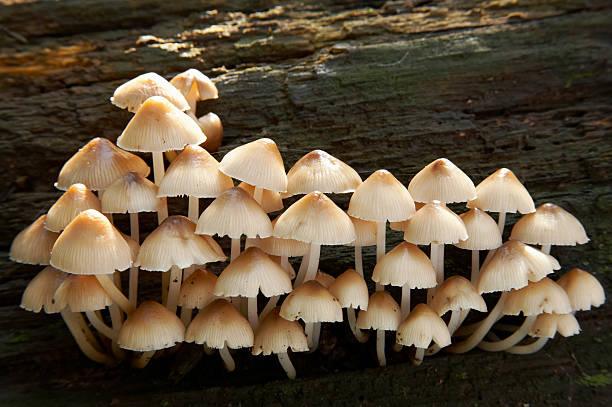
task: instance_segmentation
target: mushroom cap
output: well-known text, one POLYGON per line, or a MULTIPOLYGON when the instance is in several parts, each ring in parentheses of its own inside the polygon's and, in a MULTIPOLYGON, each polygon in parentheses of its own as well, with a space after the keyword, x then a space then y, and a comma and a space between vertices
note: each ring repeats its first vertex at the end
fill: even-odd
POLYGON ((349 308, 367 310, 369 298, 367 285, 363 277, 357 273, 354 269, 347 269, 344 273, 340 274, 328 288, 329 292, 338 299, 342 308, 349 308))
POLYGON ((318 282, 314 280, 310 280, 296 287, 285 299, 281 307, 280 316, 291 321, 301 319, 305 322, 342 322, 342 309, 338 300, 323 286, 318 282))
POLYGON ((203 143, 206 139, 198 124, 190 117, 178 109, 166 99, 160 96, 152 96, 144 102, 130 121, 117 140, 117 145, 125 150, 147 152, 160 152, 183 149, 186 145, 203 143))
POLYGON ((119 148, 107 139, 98 137, 91 140, 69 159, 61 169, 55 187, 61 190, 67 190, 72 184, 81 183, 93 191, 104 190, 115 180, 127 172, 135 172, 144 177, 149 176, 150 168, 140 157, 119 148))
POLYGON ((286 192, 287 188, 287 179, 282 158, 278 149, 274 141, 267 138, 261 138, 252 142, 237 147, 227 153, 221 161, 219 170, 225 174, 231 177, 255 186, 265 189, 280 192, 286 192))
POLYGON ((496 171, 483 180, 476 188, 476 197, 467 202, 467 208, 479 208, 485 211, 494 212, 516 213, 527 214, 535 211, 534 202, 526 188, 521 184, 512 171, 506 168, 501 168, 496 171))
POLYGON ((511 239, 518 240, 530 244, 544 244, 570 246, 587 243, 589 240, 581 223, 571 214, 555 204, 547 203, 538 207, 535 212, 525 215, 514 225, 511 235, 511 239))
POLYGON ((130 314, 120 330, 118 338, 118 343, 121 348, 136 351, 143 352, 162 349, 171 347, 184 340, 185 332, 185 327, 179 318, 172 312, 157 302, 149 301, 144 301, 135 311, 130 314))
POLYGON ((472 181, 465 173, 449 160, 445 158, 440 158, 430 163, 415 175, 409 183, 408 190, 415 201, 422 202, 432 202, 436 200, 443 203, 464 202, 468 201, 476 196, 476 189, 472 181))
POLYGON ((400 307, 390 294, 385 291, 377 291, 370 296, 368 303, 367 310, 360 310, 356 321, 356 327, 360 329, 389 330, 395 331, 401 321, 400 307))
POLYGON ((463 220, 469 238, 454 245, 460 248, 470 250, 488 250, 498 248, 502 243, 502 237, 497 224, 490 216, 478 208, 474 208, 458 216, 463 220))
POLYGON ((50 262, 52 266, 62 271, 72 274, 94 275, 99 274, 113 274, 116 270, 121 271, 132 266, 131 251, 129 246, 120 233, 109 221, 107 217, 92 208, 80 213, 64 230, 55 242, 51 254, 50 262))
POLYGON ((200 268, 194 271, 182 284, 179 294, 178 304, 179 306, 193 309, 201 309, 205 307, 213 301, 218 298, 214 293, 214 289, 217 279, 216 275, 204 269, 200 268))
POLYGON ((451 344, 451 338, 447 327, 443 320, 426 304, 418 304, 409 314, 405 320, 400 324, 397 330, 396 339, 397 343, 407 346, 413 346, 424 349, 428 348, 432 341, 441 347, 445 347, 451 344))
POLYGON ((378 222, 384 222, 389 221, 393 222, 402 221, 408 219, 415 214, 415 210, 414 201, 405 186, 399 181, 387 170, 382 169, 374 172, 362 183, 356 188, 350 200, 347 213, 351 216, 366 220, 378 222))
POLYGON ((511 289, 519 289, 526 286, 530 280, 533 282, 538 281, 555 270, 560 269, 560 265, 555 258, 532 247, 524 244, 518 241, 510 240, 497 249, 495 254, 489 262, 482 267, 477 287, 480 293, 485 293, 497 291, 508 291, 511 289))
POLYGON ((571 303, 573 311, 591 310, 591 306, 598 307, 605 302, 605 292, 600 282, 591 274, 578 268, 574 268, 560 277, 557 282, 567 293, 571 303))
POLYGON ((211 348, 220 349, 226 346, 233 349, 253 346, 254 336, 253 331, 249 323, 235 307, 227 301, 223 299, 217 299, 201 310, 198 313, 187 329, 185 337, 185 342, 194 342, 198 344, 205 344, 211 348))
POLYGON ((297 161, 287 174, 288 181, 286 194, 284 194, 284 198, 300 194, 307 194, 311 192, 318 191, 325 193, 344 193, 353 192, 362 182, 360 177, 356 171, 348 165, 324 151, 320 150, 314 150, 304 156, 297 161))
POLYGON ((51 207, 48 211, 44 226, 48 230, 55 232, 60 232, 81 212, 88 209, 94 209, 98 211, 102 211, 101 204, 98 198, 83 184, 73 184, 51 207))
POLYGON ((59 309, 67 308, 72 312, 81 312, 101 310, 111 305, 113 301, 100 284, 95 276, 89 275, 68 275, 58 288, 54 295, 54 299, 59 309))
POLYGON ((186 195, 201 198, 215 198, 228 189, 234 187, 232 179, 218 170, 219 164, 217 160, 213 157, 202 147, 195 145, 187 145, 183 151, 172 161, 160 183, 158 196, 163 197, 184 196, 186 195))
POLYGON ((536 282, 531 282, 526 286, 520 289, 510 291, 504 303, 503 312, 507 315, 518 315, 521 311, 524 316, 529 316, 538 315, 542 313, 551 313, 566 314, 571 312, 572 310, 569 298, 563 288, 552 280, 545 277, 536 282))
POLYGON ((431 308, 441 316, 449 311, 457 311, 473 309, 482 312, 486 312, 487 308, 486 304, 481 296, 469 280, 461 276, 451 276, 444 281, 436 290, 430 304, 431 308))
POLYGON ((198 123, 203 133, 207 136, 207 140, 201 146, 210 152, 216 152, 221 147, 223 136, 223 125, 218 115, 210 111, 209 113, 198 118, 198 123))
POLYGON ((101 200, 103 213, 128 213, 151 212, 158 211, 161 201, 157 196, 158 186, 149 180, 134 172, 129 172, 116 180, 105 190, 101 200))
POLYGON ((195 264, 200 265, 211 262, 224 261, 227 257, 219 254, 218 250, 210 245, 210 241, 199 235, 195 234, 196 224, 185 216, 175 215, 167 218, 152 232, 146 238, 142 244, 135 264, 144 270, 153 271, 168 271, 173 265, 183 269, 195 264))
POLYGON ((248 237, 253 238, 258 236, 264 238, 272 235, 272 225, 268 216, 257 202, 246 192, 242 188, 234 187, 225 191, 214 200, 204 211, 200 216, 197 224, 196 233, 201 234, 213 235, 216 234, 221 237, 227 235, 231 238, 238 238, 243 234, 248 237))
POLYGON ((372 221, 363 220, 349 215, 355 229, 356 238, 354 242, 347 244, 347 246, 358 246, 362 247, 367 246, 372 246, 376 245, 377 233, 377 223, 372 221))
POLYGON ((409 289, 420 288, 431 288, 437 285, 435 270, 428 256, 415 245, 407 242, 402 242, 382 257, 380 261, 376 264, 372 276, 372 280, 382 285, 403 286, 407 285, 409 289))
POLYGON ((9 252, 9 258, 13 261, 28 264, 33 264, 48 265, 50 260, 52 248, 60 233, 52 232, 44 228, 47 215, 42 215, 36 220, 17 235, 12 242, 9 252))
POLYGON ((283 268, 282 268, 263 251, 256 247, 249 247, 244 251, 227 266, 219 276, 216 282, 214 292, 216 296, 235 297, 239 296, 252 298, 257 296, 260 290, 265 297, 270 297, 285 294, 291 292, 292 288, 291 280, 283 268))
POLYGON ((289 321, 279 316, 280 307, 275 307, 269 312, 261 322, 255 333, 252 354, 257 355, 261 354, 265 355, 269 355, 273 353, 286 353, 289 348, 294 352, 301 352, 308 351, 307 339, 301 326, 297 321, 289 321))
MULTIPOLYGON (((395 231, 404 232, 405 228, 409 221, 409 219, 406 220, 397 222, 391 222, 389 223, 389 227, 390 229, 395 231)), ((415 207, 416 211, 417 211, 422 208, 426 204, 422 202, 415 202, 415 207)))
POLYGON ((576 335, 580 333, 580 327, 578 322, 573 314, 557 314, 543 313, 538 316, 534 324, 528 334, 533 337, 537 337, 554 338, 555 334, 558 332, 565 337, 576 335))
POLYGON ((336 280, 333 276, 318 269, 314 280, 318 282, 328 290, 332 283, 336 280))
MULTIPOLYGON (((263 209, 267 213, 275 212, 282 210, 284 206, 282 201, 281 194, 278 192, 265 189, 262 192, 262 200, 261 205, 263 209)), ((253 197, 254 193, 255 187, 245 182, 241 182, 237 187, 244 189, 249 195, 253 197)))
POLYGON ((133 264, 136 260, 140 249, 140 245, 133 239, 129 236, 119 231, 120 234, 126 242, 127 242, 130 249, 131 257, 133 264))
POLYGON ((171 102, 179 110, 184 111, 189 109, 189 105, 181 92, 169 82, 158 74, 153 72, 140 75, 126 82, 118 87, 111 98, 111 103, 119 108, 126 109, 132 113, 136 112, 147 99, 153 96, 160 96, 165 98, 171 102))
POLYGON ((26 310, 37 313, 44 309, 45 313, 55 313, 60 312, 62 308, 52 300, 57 289, 68 275, 52 267, 48 266, 41 270, 27 285, 22 296, 20 307, 26 310))
MULTIPOLYGON (((293 257, 305 255, 310 247, 308 243, 303 242, 293 239, 284 239, 271 236, 259 240, 257 245, 265 252, 271 255, 293 257)), ((278 218, 278 217, 272 221, 272 226, 274 227, 278 218)))
POLYGON ((192 68, 175 76, 170 80, 170 84, 177 88, 183 95, 193 94, 196 96, 196 100, 218 99, 218 91, 214 83, 205 75, 198 70, 192 68))
POLYGON ((293 204, 278 218, 274 227, 274 237, 298 240, 304 242, 326 245, 338 245, 350 243, 355 240, 355 232, 353 224, 348 215, 343 211, 330 199, 320 192, 311 192, 303 197, 293 204))
POLYGON ((427 204, 417 211, 413 217, 405 224, 404 235, 404 240, 414 244, 419 244, 428 245, 432 243, 443 244, 454 244, 468 238, 468 234, 465 225, 459 216, 453 212, 440 202, 435 201, 427 204))

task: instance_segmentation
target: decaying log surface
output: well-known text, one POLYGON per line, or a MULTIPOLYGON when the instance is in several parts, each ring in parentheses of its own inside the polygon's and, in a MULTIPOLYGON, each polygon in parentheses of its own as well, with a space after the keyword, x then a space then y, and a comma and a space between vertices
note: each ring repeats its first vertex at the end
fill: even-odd
MULTIPOLYGON (((406 353, 390 355, 387 369, 377 368, 373 344, 356 344, 345 326, 324 327, 321 351, 311 355, 293 355, 299 378, 289 383, 273 359, 237 353, 238 371, 225 374, 217 357, 207 357, 195 367, 201 352, 186 345, 175 357, 157 360, 145 371, 94 366, 82 357, 57 316, 31 314, 17 308, 22 290, 39 268, 10 263, 6 257, 14 235, 47 210, 59 194, 52 186, 64 161, 89 139, 99 135, 115 141, 131 115, 111 106, 108 100, 116 85, 151 69, 169 78, 188 67, 200 68, 218 84, 220 99, 199 104, 199 112, 214 111, 224 120, 225 142, 220 155, 239 144, 265 135, 277 141, 288 167, 313 148, 321 148, 353 165, 364 178, 375 169, 387 168, 405 183, 423 166, 441 155, 450 158, 477 182, 502 165, 515 171, 539 204, 552 200, 573 213, 584 223, 592 242, 580 247, 552 248, 565 270, 577 266, 595 273, 610 294, 612 253, 610 236, 612 135, 612 46, 612 7, 604 0, 386 2, 378 1, 181 1, 5 1, 0 10, 0 147, 4 153, 0 202, 0 251, 0 364, 2 368, 0 402, 4 405, 39 405, 44 399, 56 405, 222 404, 334 404, 573 405, 608 405, 612 395, 611 306, 577 315, 584 332, 575 338, 553 340, 542 352, 524 357, 475 351, 463 356, 437 355, 415 369, 406 353)), ((352 264, 350 249, 323 248, 321 267, 335 276, 352 264)), ((449 247, 448 271, 467 274, 468 255, 449 247)), ((158 275, 145 275, 143 297, 157 295, 158 275)), ((365 251, 366 271, 372 268, 374 252, 365 251)), ((184 204, 174 200, 171 211, 183 210, 184 204)), ((402 237, 391 234, 388 249, 402 237)), ((154 216, 142 222, 151 231, 154 216)))

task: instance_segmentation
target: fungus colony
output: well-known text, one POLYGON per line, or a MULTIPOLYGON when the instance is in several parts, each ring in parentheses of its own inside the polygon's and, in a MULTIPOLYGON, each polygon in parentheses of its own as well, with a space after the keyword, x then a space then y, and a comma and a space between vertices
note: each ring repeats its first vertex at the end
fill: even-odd
POLYGON ((395 350, 415 346, 414 364, 444 348, 455 354, 478 348, 524 355, 539 350, 558 332, 564 336, 576 335, 580 329, 573 313, 603 304, 605 296, 602 286, 591 274, 576 268, 554 281, 547 277, 561 266, 549 253, 551 245, 577 245, 589 241, 579 220, 550 202, 535 208, 531 196, 510 170, 501 168, 475 187, 469 177, 448 159, 437 159, 414 176, 407 188, 387 170, 374 171, 364 182, 353 168, 322 150, 307 153, 286 174, 281 156, 273 140, 262 138, 231 150, 219 163, 200 144, 213 151, 221 144, 222 126, 214 112, 198 119, 195 114, 196 100, 218 97, 215 85, 198 71, 190 70, 168 82, 155 73, 144 74, 120 86, 111 98, 112 104, 136 113, 117 140, 118 147, 106 139, 96 137, 79 150, 62 168, 55 187, 66 191, 54 205, 15 238, 9 253, 13 261, 47 266, 27 285, 20 307, 33 312, 60 313, 82 352, 93 361, 110 365, 128 358, 133 366, 143 368, 157 351, 188 341, 203 345, 209 354, 217 348, 228 370, 235 368, 230 349, 251 348, 254 355, 275 353, 290 379, 297 375, 287 353, 316 350, 322 322, 342 323, 344 307, 351 331, 359 342, 367 342, 370 330, 375 330, 379 364, 385 365, 385 331, 396 331, 395 350), (321 245, 354 245, 356 265, 335 278, 318 270, 321 245), (444 246, 450 244, 472 252, 471 278, 444 275, 444 246), (138 301, 138 270, 163 274, 162 302, 138 301), (502 316, 522 314, 525 321, 502 340, 490 330, 502 316), (205 269, 206 263, 226 261, 226 255, 212 236, 231 238, 230 261, 219 277, 205 269), (501 292, 498 302, 482 321, 463 326, 469 311, 487 312, 482 293, 501 292), (140 242, 139 212, 157 212, 159 226, 140 242), (188 216, 168 215, 166 197, 186 196, 189 201, 188 216), (361 247, 376 245, 376 267, 364 274, 361 247), (501 244, 506 214, 518 212, 524 215, 512 229, 511 240, 501 244), (388 221, 392 230, 404 232, 404 241, 387 253, 385 243, 388 221), (129 213, 131 233, 128 237, 113 226, 112 214, 129 213), (326 194, 353 194, 345 213, 326 194), (146 179, 151 170, 141 158, 127 151, 152 152, 154 183, 146 179), (410 292, 428 288, 427 303, 411 307, 410 292), (272 222, 268 214, 283 209, 283 198, 304 194, 272 222), (469 210, 458 216, 445 205, 466 202, 469 210), (390 285, 402 288, 400 305, 385 288, 390 285), (123 290, 119 272, 129 269, 129 287, 123 290), (303 256, 297 277, 288 259, 303 256), (199 198, 216 198, 201 214, 199 198), (377 289, 370 296, 364 277, 371 277, 377 289), (164 151, 171 163, 164 175, 164 151), (479 251, 489 251, 481 267, 479 251), (497 224, 486 212, 498 212, 497 224), (241 251, 241 236, 246 236, 245 250, 241 251), (429 257, 419 246, 430 246, 429 257), (440 317, 450 311, 447 323, 440 317))

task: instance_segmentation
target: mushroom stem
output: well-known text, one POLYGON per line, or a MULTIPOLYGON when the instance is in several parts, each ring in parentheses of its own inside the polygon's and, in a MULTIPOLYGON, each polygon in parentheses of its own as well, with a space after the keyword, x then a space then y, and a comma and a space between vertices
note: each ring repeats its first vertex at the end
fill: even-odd
POLYGON ((277 304, 280 297, 281 296, 276 295, 271 297, 260 314, 261 319, 265 318, 265 317, 277 304))
MULTIPOLYGON (((138 286, 138 279, 139 267, 131 267, 129 271, 129 300, 132 305, 135 306, 137 305, 138 286)), ((138 213, 130 213, 130 224, 131 238, 139 244, 139 222, 138 213)))
POLYGON ((192 319, 193 312, 193 308, 188 308, 190 307, 183 306, 182 308, 181 306, 181 311, 180 316, 181 320, 185 326, 186 327, 188 326, 192 319))
POLYGON ((401 318, 402 322, 408 315, 410 311, 410 304, 411 300, 410 291, 410 287, 406 284, 402 286, 401 307, 401 318))
POLYGON ((117 339, 123 323, 122 314, 117 304, 114 303, 109 306, 109 310, 111 318, 112 325, 115 337, 112 342, 112 351, 116 358, 121 359, 125 358, 125 352, 119 347, 117 343, 117 339))
POLYGON ((296 375, 296 371, 287 353, 286 352, 282 352, 277 354, 277 357, 281 365, 285 371, 289 379, 295 379, 296 375))
MULTIPOLYGON (((385 245, 386 235, 386 221, 381 222, 377 222, 376 245, 376 262, 378 263, 384 257, 386 249, 385 245)), ((376 282, 376 291, 384 291, 384 286, 376 282)))
POLYGON ((131 365, 134 368, 142 369, 142 368, 146 367, 153 357, 157 351, 153 350, 149 351, 143 352, 136 358, 132 360, 131 365))
MULTIPOLYGON (((317 272, 320 254, 320 244, 312 242, 310 246, 308 264, 308 266, 305 277, 303 282, 314 280, 317 272)), ((298 285, 302 283, 301 280, 298 285)))
POLYGON ((550 254, 551 246, 550 244, 543 244, 541 247, 541 251, 546 254, 550 254))
POLYGON ((101 352, 91 343, 87 339, 86 330, 89 330, 80 313, 73 313, 65 309, 61 311, 61 315, 78 346, 85 356, 91 360, 96 362, 108 365, 114 364, 113 360, 105 354, 101 352))
POLYGON ((198 222, 199 214, 199 198, 194 196, 189 196, 188 201, 188 218, 192 221, 196 223, 198 222))
POLYGON ((385 347, 385 330, 376 330, 377 333, 376 338, 376 345, 377 355, 380 367, 381 366, 386 366, 385 347))
POLYGON ((107 293, 116 304, 128 315, 132 313, 136 309, 125 296, 117 287, 111 280, 108 275, 104 274, 105 275, 96 275, 97 279, 107 293))
POLYGON ((117 339, 117 335, 113 329, 104 323, 104 321, 100 318, 99 314, 94 311, 85 311, 87 318, 95 329, 100 333, 113 341, 117 339))
POLYGON ((231 372, 235 370, 235 363, 231 355, 227 346, 227 342, 225 342, 223 347, 219 349, 219 353, 223 361, 227 371, 231 372))
POLYGON ((346 309, 347 314, 347 318, 349 323, 350 328, 358 342, 363 343, 367 342, 369 338, 369 333, 360 329, 356 327, 356 314, 355 309, 351 308, 346 309))
POLYGON ((240 252, 240 237, 236 238, 231 238, 231 253, 230 262, 234 260, 235 258, 239 256, 240 252))
POLYGON ((536 340, 530 344, 526 345, 517 345, 505 350, 507 352, 513 354, 519 354, 523 355, 530 354, 534 353, 542 349, 547 343, 550 338, 541 337, 536 340))
POLYGON ((501 235, 503 236, 503 233, 505 225, 506 216, 506 212, 500 212, 498 215, 498 227, 501 235))
POLYGON ((472 250, 471 257, 472 266, 471 271, 471 278, 470 280, 473 285, 476 285, 479 278, 479 250, 472 250))
POLYGON ((314 331, 314 323, 312 322, 306 322, 305 325, 305 334, 307 338, 307 343, 309 350, 314 350, 314 343, 313 339, 314 331))
POLYGON ((501 317, 504 304, 508 295, 508 291, 502 293, 497 303, 486 318, 479 324, 477 329, 466 339, 447 348, 447 351, 451 353, 464 353, 469 351, 479 344, 491 328, 501 317))
MULTIPOLYGON (((154 183, 159 186, 164 175, 164 171, 163 152, 152 152, 154 173, 154 183)), ((160 197, 160 205, 158 211, 158 224, 161 224, 168 216, 167 200, 166 197, 160 197)))
POLYGON ((356 272, 362 277, 364 276, 363 271, 362 253, 362 249, 361 246, 359 246, 355 245, 354 249, 355 267, 356 272))
POLYGON ((248 297, 247 305, 248 309, 247 311, 249 323, 254 331, 256 330, 259 324, 258 312, 257 305, 257 296, 253 297, 248 297))
POLYGON ((294 287, 298 287, 296 286, 304 280, 305 275, 308 265, 308 259, 310 255, 310 247, 309 245, 307 252, 302 256, 302 260, 295 280, 294 283, 294 287))
POLYGON ((321 322, 315 322, 313 325, 313 338, 312 342, 313 346, 309 349, 309 353, 313 352, 318 348, 320 335, 321 331, 321 322))
MULTIPOLYGON (((439 250, 440 244, 434 243, 432 242, 430 245, 430 260, 436 272, 436 281, 438 285, 443 281, 443 275, 440 274, 439 269, 439 260, 440 252, 439 250)), ((435 292, 436 287, 428 289, 427 294, 427 304, 431 301, 435 292)))
POLYGON ((504 339, 499 341, 491 342, 482 341, 478 346, 480 349, 491 352, 503 351, 508 349, 517 344, 525 337, 537 319, 537 315, 536 315, 526 317, 523 323, 519 329, 509 336, 504 339))
POLYGON ((177 266, 172 266, 170 270, 170 282, 166 306, 171 312, 176 313, 177 306, 180 289, 181 284, 182 280, 182 269, 177 266))
POLYGON ((418 348, 417 346, 416 351, 414 357, 414 358, 412 361, 413 365, 418 366, 422 364, 424 357, 425 352, 425 348, 418 348))

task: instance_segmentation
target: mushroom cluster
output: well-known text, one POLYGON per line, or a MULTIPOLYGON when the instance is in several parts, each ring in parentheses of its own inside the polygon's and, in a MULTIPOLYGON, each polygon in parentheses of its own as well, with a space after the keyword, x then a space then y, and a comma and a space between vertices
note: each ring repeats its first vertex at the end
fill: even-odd
POLYGON ((236 368, 230 349, 251 348, 254 355, 274 353, 290 379, 297 375, 287 352, 316 351, 322 323, 342 323, 344 307, 351 332, 360 343, 369 341, 369 330, 375 330, 378 364, 385 366, 385 331, 395 332, 394 351, 411 346, 415 365, 447 346, 448 352, 464 353, 478 346, 482 350, 526 354, 540 350, 557 332, 566 337, 580 331, 574 312, 599 306, 606 300, 602 285, 588 272, 574 268, 555 282, 547 277, 561 266, 549 253, 551 245, 577 245, 589 241, 580 221, 563 209, 547 202, 536 209, 528 192, 511 171, 503 167, 475 186, 469 177, 449 160, 440 157, 414 175, 407 188, 386 169, 375 170, 364 182, 356 170, 324 151, 314 150, 298 160, 287 173, 276 142, 263 137, 229 151, 219 163, 207 150, 219 148, 222 132, 220 121, 213 113, 196 118, 196 101, 219 96, 213 82, 196 70, 189 70, 168 81, 154 73, 144 74, 118 87, 110 101, 135 113, 115 144, 101 137, 91 140, 64 164, 55 185, 66 192, 42 216, 15 237, 9 253, 12 261, 47 266, 27 285, 20 307, 33 312, 60 313, 82 352, 93 361, 110 365, 126 359, 135 367, 144 368, 157 351, 187 342, 202 344, 210 355, 217 348, 228 371, 236 368), (354 245, 356 265, 335 277, 318 270, 321 245, 354 245), (444 248, 448 243, 473 252, 471 278, 444 275, 444 248), (139 269, 163 274, 160 302, 138 299, 139 269), (470 311, 487 312, 483 293, 501 292, 497 304, 482 321, 462 326, 470 311), (230 260, 218 276, 204 267, 208 263, 228 261, 214 236, 231 238, 230 260), (158 227, 141 240, 139 212, 158 212, 158 227), (166 197, 188 196, 188 215, 168 214, 166 197), (376 264, 373 270, 363 270, 361 247, 376 245, 376 264), (130 213, 130 237, 114 227, 112 214, 130 213), (506 212, 525 215, 513 226, 509 241, 502 243, 506 212), (388 252, 386 247, 387 221, 392 230, 403 232, 404 241, 388 252), (503 316, 523 314, 525 320, 519 327, 495 325, 503 316), (343 210, 327 195, 352 193, 348 207, 343 210), (426 303, 411 306, 411 290, 428 290, 426 303), (153 153, 153 181, 147 179, 151 170, 140 157, 128 151, 153 153), (466 202, 468 210, 458 216, 446 204, 466 202), (282 199, 304 194, 284 211, 282 199), (129 270, 129 286, 121 287, 120 271, 129 270), (385 287, 401 287, 400 304, 385 287), (297 274, 288 258, 302 256, 297 274), (198 198, 215 198, 201 212, 198 198), (377 283, 374 293, 368 292, 366 277, 377 283), (164 172, 164 151, 171 164, 164 172), (503 340, 496 335, 501 330, 510 332, 503 340), (485 212, 498 212, 497 223, 485 212), (481 265, 480 251, 489 251, 481 265), (418 246, 430 246, 429 256, 418 246))

